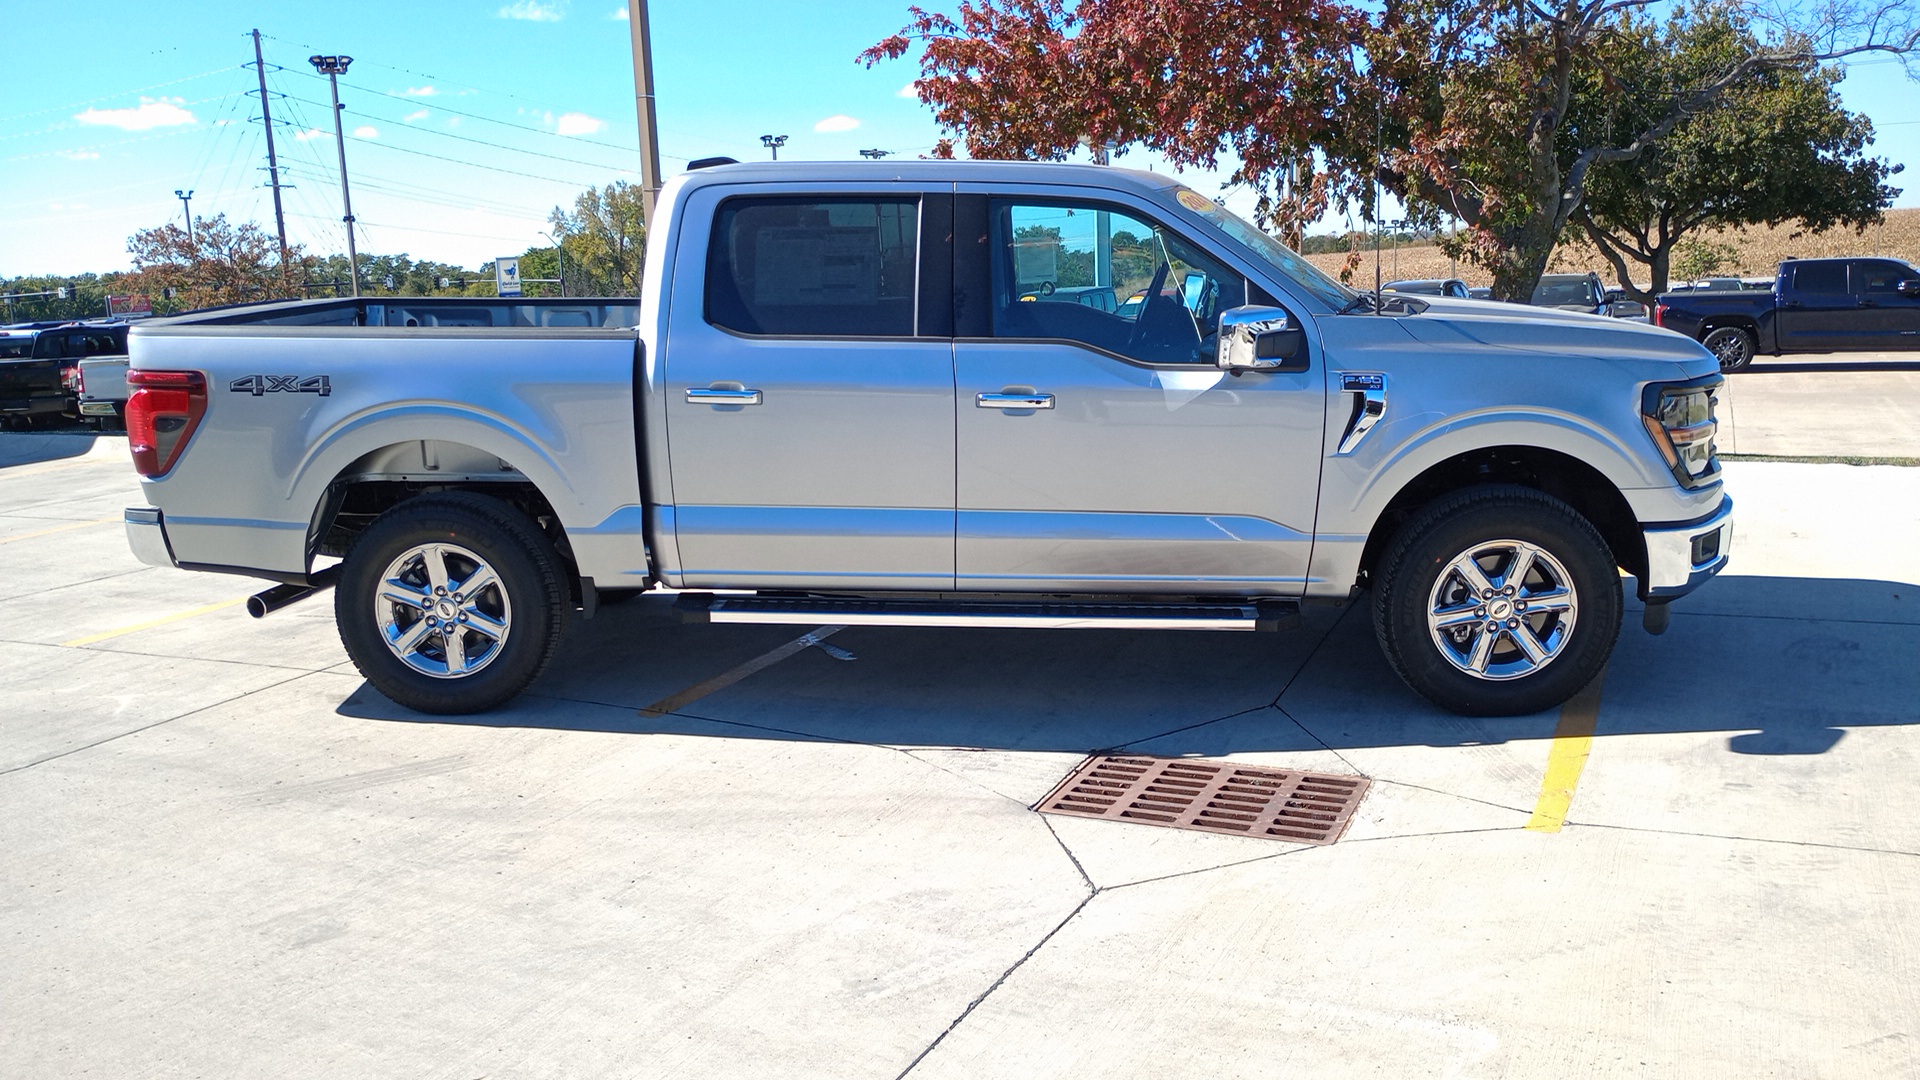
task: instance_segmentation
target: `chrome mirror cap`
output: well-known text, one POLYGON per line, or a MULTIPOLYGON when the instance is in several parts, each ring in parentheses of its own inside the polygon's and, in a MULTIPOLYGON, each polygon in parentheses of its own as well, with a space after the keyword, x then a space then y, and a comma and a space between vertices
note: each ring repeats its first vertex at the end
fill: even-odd
POLYGON ((1301 337, 1301 332, 1286 311, 1278 307, 1251 305, 1227 310, 1220 315, 1217 366, 1223 370, 1260 371, 1278 370, 1287 365, 1299 345, 1286 339, 1301 337))

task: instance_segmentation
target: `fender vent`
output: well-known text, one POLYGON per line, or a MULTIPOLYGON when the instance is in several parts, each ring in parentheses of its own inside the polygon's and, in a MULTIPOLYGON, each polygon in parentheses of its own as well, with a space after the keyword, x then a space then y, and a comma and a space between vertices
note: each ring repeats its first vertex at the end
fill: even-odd
POLYGON ((1135 756, 1096 756, 1085 762, 1034 808, 1044 813, 1128 821, 1147 825, 1319 845, 1332 844, 1343 835, 1370 783, 1365 777, 1299 772, 1200 759, 1135 756))

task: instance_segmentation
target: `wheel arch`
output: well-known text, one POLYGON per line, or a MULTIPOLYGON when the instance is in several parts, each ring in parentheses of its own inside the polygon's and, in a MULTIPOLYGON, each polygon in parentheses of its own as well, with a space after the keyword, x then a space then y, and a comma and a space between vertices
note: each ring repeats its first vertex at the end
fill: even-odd
POLYGON ((1369 576, 1399 526, 1432 502, 1463 489, 1491 484, 1512 484, 1537 490, 1569 504, 1595 527, 1613 554, 1618 566, 1637 577, 1646 574, 1647 562, 1645 540, 1634 511, 1616 485, 1605 474, 1587 462, 1562 451, 1531 445, 1502 445, 1463 451, 1429 466, 1394 493, 1368 533, 1359 564, 1362 576, 1369 576))
POLYGON ((376 446, 335 469, 316 500, 307 535, 307 555, 344 557, 359 534, 387 511, 420 495, 460 490, 497 499, 524 514, 552 544, 566 564, 574 602, 581 601, 582 585, 562 517, 548 493, 513 462, 488 450, 460 442, 440 439, 413 439, 376 446))

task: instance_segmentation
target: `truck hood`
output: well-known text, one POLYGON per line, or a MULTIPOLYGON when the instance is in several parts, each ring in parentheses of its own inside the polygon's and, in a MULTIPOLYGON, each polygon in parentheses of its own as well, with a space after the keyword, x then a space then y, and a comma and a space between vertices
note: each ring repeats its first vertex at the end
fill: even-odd
MULTIPOLYGON (((1488 350, 1537 354, 1544 358, 1589 357, 1593 358, 1657 360, 1691 364, 1706 362, 1718 368, 1710 353, 1691 338, 1649 324, 1596 315, 1493 301, 1434 298, 1419 313, 1395 316, 1395 321, 1414 339, 1437 350, 1481 352, 1488 350)), ((1359 314, 1341 318, 1367 318, 1359 314)))

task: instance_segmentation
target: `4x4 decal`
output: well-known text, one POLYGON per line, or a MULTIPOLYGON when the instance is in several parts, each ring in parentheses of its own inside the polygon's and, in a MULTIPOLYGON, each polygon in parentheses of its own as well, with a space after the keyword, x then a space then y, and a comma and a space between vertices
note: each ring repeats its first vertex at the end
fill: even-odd
POLYGON ((269 393, 285 392, 290 393, 312 393, 324 397, 331 394, 331 379, 329 375, 302 377, 295 375, 250 375, 233 380, 228 387, 231 392, 248 393, 256 397, 269 393))

